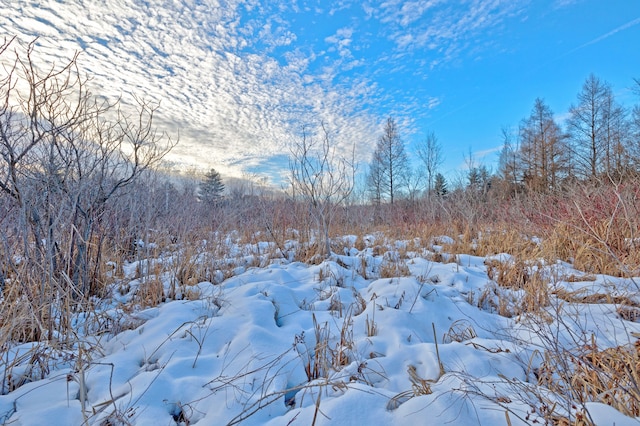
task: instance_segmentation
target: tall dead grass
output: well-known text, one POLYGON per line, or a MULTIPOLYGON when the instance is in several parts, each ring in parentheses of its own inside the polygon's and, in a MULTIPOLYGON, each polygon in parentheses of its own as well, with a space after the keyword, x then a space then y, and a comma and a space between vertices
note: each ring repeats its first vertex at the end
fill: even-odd
POLYGON ((556 393, 569 397, 581 405, 592 401, 601 402, 610 406, 630 417, 640 417, 640 356, 638 352, 639 344, 599 349, 594 339, 591 344, 569 351, 546 351, 544 355, 544 361, 536 372, 538 384, 542 385, 556 393))

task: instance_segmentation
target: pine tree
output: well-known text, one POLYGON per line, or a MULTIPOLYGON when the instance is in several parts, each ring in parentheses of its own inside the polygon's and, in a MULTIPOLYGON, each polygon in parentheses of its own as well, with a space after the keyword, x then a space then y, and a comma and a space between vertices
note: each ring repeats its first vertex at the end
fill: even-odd
POLYGON ((214 204, 220 201, 225 188, 220 175, 215 169, 211 169, 205 176, 203 181, 200 183, 199 198, 202 202, 209 204, 214 204))
POLYGON ((474 167, 469 170, 467 175, 468 183, 468 188, 472 190, 479 190, 482 185, 482 181, 481 172, 479 167, 474 167))
POLYGON ((436 195, 440 197, 444 196, 448 193, 447 184, 445 177, 441 173, 437 173, 435 176, 434 181, 434 191, 436 195))

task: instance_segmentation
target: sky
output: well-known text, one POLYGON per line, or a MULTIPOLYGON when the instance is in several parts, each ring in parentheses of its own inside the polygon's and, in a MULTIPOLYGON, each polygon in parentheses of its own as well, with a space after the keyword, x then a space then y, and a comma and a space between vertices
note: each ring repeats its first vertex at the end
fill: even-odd
POLYGON ((590 72, 611 85, 619 103, 629 106, 640 101, 631 89, 634 78, 640 78, 640 0, 425 0, 421 1, 219 0, 122 0, 32 1, 4 0, 0 8, 0 36, 15 37, 22 43, 37 38, 37 60, 62 64, 80 51, 79 67, 91 76, 92 91, 105 97, 121 97, 126 105, 133 105, 135 96, 160 103, 156 124, 180 142, 168 158, 179 167, 215 168, 227 177, 257 174, 277 183, 288 170, 288 155, 304 129, 314 129, 324 122, 336 147, 347 154, 355 146, 357 161, 364 165, 369 161, 386 119, 394 116, 411 159, 428 132, 434 132, 444 151, 443 172, 450 174, 464 169, 466 157, 494 169, 502 142, 501 129, 516 126, 529 114, 537 97, 543 98, 561 122, 590 72))

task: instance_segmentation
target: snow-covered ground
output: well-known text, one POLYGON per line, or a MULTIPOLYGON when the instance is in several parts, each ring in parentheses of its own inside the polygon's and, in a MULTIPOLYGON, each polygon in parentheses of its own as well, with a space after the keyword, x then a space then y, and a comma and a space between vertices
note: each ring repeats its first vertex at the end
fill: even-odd
MULTIPOLYGON (((543 363, 545 352, 562 347, 574 352, 593 341, 600 348, 633 346, 640 324, 620 318, 614 295, 621 295, 640 302, 634 280, 603 276, 587 277, 563 263, 536 267, 550 278, 549 295, 562 289, 579 295, 610 294, 609 303, 576 303, 552 297, 544 315, 530 315, 519 308, 525 290, 505 289, 489 279, 485 258, 466 255, 444 256, 442 262, 431 261, 439 246, 408 242, 391 245, 391 251, 349 248, 316 266, 275 259, 258 267, 243 266, 239 260, 251 261, 251 247, 236 247, 235 264, 234 275, 217 284, 203 281, 192 287, 179 289, 177 298, 146 309, 129 309, 141 280, 132 278, 137 265, 127 265, 123 270, 129 275, 91 315, 76 317, 81 344, 67 351, 50 351, 42 344, 21 344, 3 355, 4 391, 0 399, 0 424, 23 425, 229 425, 426 425, 445 424, 468 425, 544 424, 544 410, 554 407, 559 414, 586 412, 597 425, 639 425, 640 418, 627 417, 604 403, 572 401, 567 394, 554 394, 537 383, 542 370, 567 368, 543 363), (385 278, 394 267, 408 276, 385 278), (18 388, 7 393, 8 385, 18 388)), ((514 260, 505 253, 488 259, 506 263, 514 260)), ((168 295, 172 275, 168 273, 161 277, 168 295)))

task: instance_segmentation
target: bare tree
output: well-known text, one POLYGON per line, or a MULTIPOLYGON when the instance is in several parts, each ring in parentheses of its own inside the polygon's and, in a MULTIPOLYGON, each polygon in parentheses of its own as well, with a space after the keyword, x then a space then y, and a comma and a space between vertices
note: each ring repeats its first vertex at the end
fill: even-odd
POLYGON ((400 137, 396 122, 392 117, 388 117, 383 132, 377 143, 370 166, 370 173, 374 173, 374 181, 377 185, 376 191, 380 198, 387 194, 392 205, 400 190, 405 186, 410 171, 408 159, 403 142, 400 137))
MULTIPOLYGON (((637 172, 640 168, 640 104, 636 104, 633 108, 631 115, 631 124, 630 147, 630 153, 631 161, 637 172)), ((640 97, 640 78, 636 78, 634 81, 636 85, 634 88, 636 94, 640 97)))
POLYGON ((567 122, 570 136, 573 143, 573 151, 575 155, 576 170, 582 177, 595 179, 602 173, 610 173, 612 169, 613 155, 615 146, 614 123, 622 114, 622 109, 616 105, 610 86, 591 73, 584 83, 581 91, 578 95, 578 103, 570 108, 570 116, 567 122))
MULTIPOLYGON (((0 49, 4 65, 0 77, 0 192, 11 199, 17 208, 20 238, 22 242, 21 256, 28 264, 26 269, 39 276, 30 277, 40 283, 39 296, 42 304, 59 292, 78 298, 97 292, 100 287, 100 268, 104 235, 100 222, 111 199, 124 188, 132 184, 146 171, 156 166, 175 143, 168 138, 156 132, 152 124, 157 105, 138 99, 138 111, 132 114, 121 108, 120 102, 110 103, 94 96, 88 90, 87 80, 78 70, 76 54, 66 65, 42 70, 35 58, 35 42, 25 46, 16 46, 11 60, 7 45, 0 49)), ((52 309, 40 313, 53 324, 52 309)), ((11 265, 16 257, 6 253, 3 260, 11 265)))
POLYGON ((620 105, 616 101, 612 91, 609 91, 603 101, 604 111, 603 124, 604 140, 604 170, 607 176, 612 177, 621 177, 629 171, 631 167, 630 161, 629 130, 630 123, 627 118, 627 111, 620 105))
POLYGON ((520 160, 522 165, 523 180, 529 188, 538 191, 547 191, 558 188, 560 179, 568 173, 569 167, 569 152, 565 139, 566 139, 559 126, 555 121, 551 109, 539 98, 535 100, 534 107, 529 117, 523 120, 520 130, 520 160))
POLYGON ((498 173, 500 177, 506 185, 507 192, 510 194, 514 193, 518 188, 522 180, 522 176, 520 175, 521 167, 519 157, 519 148, 516 141, 515 147, 514 144, 513 137, 509 128, 502 128, 503 142, 503 146, 500 154, 498 166, 498 173))
POLYGON ((323 123, 321 129, 320 141, 303 130, 302 139, 293 146, 289 163, 291 176, 291 183, 294 195, 301 197, 308 204, 323 243, 322 248, 324 257, 330 257, 331 251, 330 228, 336 211, 350 195, 354 187, 355 175, 354 149, 349 157, 342 156, 336 152, 336 146, 332 145, 330 135, 323 123))
POLYGON ((433 180, 438 168, 443 162, 442 148, 434 132, 429 132, 424 140, 417 150, 417 154, 423 163, 427 174, 427 185, 428 197, 431 193, 433 188, 433 180))
POLYGON ((409 169, 405 179, 405 185, 409 198, 413 203, 419 195, 424 192, 425 186, 425 174, 423 169, 420 168, 416 169, 409 169))
POLYGON ((382 163, 374 159, 369 165, 369 169, 366 180, 369 194, 374 205, 379 206, 381 204, 385 190, 385 176, 382 163))

